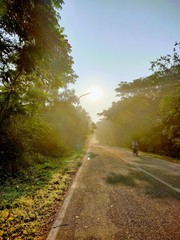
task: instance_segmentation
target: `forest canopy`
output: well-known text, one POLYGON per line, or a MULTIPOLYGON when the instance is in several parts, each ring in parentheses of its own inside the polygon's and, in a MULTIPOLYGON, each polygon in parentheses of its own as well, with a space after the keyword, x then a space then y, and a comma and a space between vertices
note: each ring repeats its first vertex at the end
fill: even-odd
POLYGON ((71 55, 71 48, 63 29, 60 25, 60 17, 58 9, 62 8, 63 0, 32 0, 28 1, 20 0, 2 0, 0 4, 0 108, 0 172, 16 175, 20 167, 28 166, 29 156, 34 157, 38 154, 49 156, 57 156, 61 155, 66 151, 73 148, 77 144, 82 145, 86 139, 90 123, 90 119, 86 112, 78 105, 78 101, 73 90, 68 90, 68 84, 76 81, 77 77, 72 68, 73 62, 71 55), (75 123, 84 122, 81 126, 75 123), (59 89, 63 89, 64 93, 60 93, 59 89))
POLYGON ((126 82, 121 82, 115 90, 120 99, 120 100, 112 104, 112 106, 108 109, 99 114, 103 119, 98 125, 97 134, 102 143, 127 147, 130 147, 133 140, 138 140, 140 150, 151 152, 158 153, 175 157, 180 157, 180 85, 180 57, 179 55, 180 43, 175 43, 173 50, 173 54, 160 57, 160 58, 155 61, 151 62, 151 69, 155 72, 151 75, 144 78, 140 78, 128 83, 126 82))

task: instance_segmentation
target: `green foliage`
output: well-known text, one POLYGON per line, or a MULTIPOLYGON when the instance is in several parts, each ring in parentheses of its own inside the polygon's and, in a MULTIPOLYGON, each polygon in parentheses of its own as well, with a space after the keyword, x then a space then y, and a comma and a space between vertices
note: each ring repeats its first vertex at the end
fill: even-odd
POLYGON ((71 47, 63 33, 64 29, 59 24, 60 17, 57 10, 62 7, 63 1, 59 0, 38 1, 34 0, 29 1, 19 0, 6 1, 2 0, 0 7, 0 137, 0 170, 1 176, 17 176, 22 167, 26 168, 33 163, 28 156, 35 154, 55 157, 62 156, 64 152, 78 144, 83 145, 87 135, 89 120, 86 113, 82 109, 73 107, 73 104, 77 104, 78 99, 73 92, 67 89, 68 83, 74 83, 77 77, 72 68, 73 61, 70 55, 71 51, 71 47), (57 115, 54 111, 56 102, 61 102, 60 110, 57 115), (64 91, 60 93, 59 88, 64 87, 64 91), (52 114, 52 118, 47 117, 52 114))
POLYGON ((88 134, 90 127, 91 122, 89 117, 87 114, 81 107, 77 106, 76 107, 68 102, 63 102, 57 101, 46 114, 46 118, 52 125, 54 133, 57 139, 60 139, 62 148, 67 151, 68 150, 72 149, 76 146, 83 146, 84 143, 88 135, 88 134))
POLYGON ((71 52, 71 48, 63 32, 58 23, 59 18, 55 8, 55 6, 61 7, 62 1, 30 1, 26 2, 22 0, 16 1, 3 1, 2 4, 3 10, 0 17, 0 41, 1 45, 0 60, 0 67, 1 73, 0 77, 1 85, 5 87, 0 90, 1 107, 0 111, 1 115, 1 122, 6 116, 10 114, 10 109, 17 112, 17 105, 21 108, 28 110, 28 108, 36 108, 37 105, 44 106, 47 101, 52 101, 58 95, 58 88, 73 82, 77 78, 72 69, 72 57, 68 54, 71 52))
POLYGON ((77 77, 72 68, 73 61, 70 55, 71 48, 59 24, 60 17, 57 12, 57 8, 61 8, 63 0, 33 0, 29 1, 19 0, 14 0, 8 1, 2 0, 0 4, 0 180, 1 184, 0 189, 0 239, 33 239, 44 221, 50 217, 53 212, 53 205, 61 201, 65 190, 70 180, 70 176, 74 173, 81 163, 79 154, 66 156, 78 144, 78 149, 83 146, 89 130, 90 120, 87 114, 81 107, 77 106, 78 100, 73 91, 69 91, 67 87, 69 83, 74 83, 77 77), (60 93, 59 88, 64 88, 64 91, 60 93))
POLYGON ((35 115, 30 117, 26 117, 20 114, 10 116, 8 122, 6 119, 6 126, 5 123, 1 129, 0 149, 1 159, 1 164, 0 171, 1 175, 10 175, 17 176, 19 167, 26 167, 30 164, 25 156, 28 154, 31 154, 34 146, 34 142, 35 142, 46 132, 50 131, 50 128, 47 122, 44 121, 39 115, 35 115))
POLYGON ((56 159, 54 158, 45 158, 41 159, 41 164, 34 164, 27 169, 22 171, 18 178, 14 179, 12 178, 1 183, 0 189, 1 193, 0 198, 0 238, 5 239, 11 238, 18 239, 34 239, 40 235, 40 230, 46 223, 47 219, 52 218, 54 213, 54 208, 60 205, 63 199, 65 193, 71 181, 73 175, 81 163, 82 159, 82 152, 74 152, 65 157, 56 159))
POLYGON ((151 63, 152 65, 152 69, 156 69, 156 72, 150 76, 145 78, 141 78, 129 83, 125 82, 121 82, 116 89, 116 91, 121 100, 115 103, 107 110, 102 112, 100 115, 105 117, 105 120, 98 124, 98 133, 100 140, 104 143, 129 147, 131 146, 131 142, 134 138, 139 141, 139 147, 141 150, 163 154, 175 157, 180 157, 180 124, 179 126, 180 118, 180 110, 179 106, 180 98, 180 58, 178 52, 180 47, 180 43, 175 43, 175 46, 173 50, 173 56, 169 55, 162 57, 151 63))
POLYGON ((180 58, 178 52, 180 47, 180 43, 175 43, 175 45, 173 51, 173 56, 169 55, 161 57, 155 61, 151 62, 151 70, 155 70, 155 73, 147 77, 137 79, 132 82, 129 83, 125 82, 121 82, 115 90, 117 92, 117 96, 121 97, 122 100, 122 98, 131 97, 137 95, 143 95, 149 98, 154 99, 162 97, 162 96, 166 91, 167 93, 171 90, 175 91, 174 90, 179 86, 180 76, 180 58))
POLYGON ((162 133, 168 143, 168 150, 171 151, 171 155, 174 156, 180 156, 180 150, 179 152, 180 146, 180 105, 179 107, 180 99, 180 88, 177 88, 176 92, 175 93, 170 95, 164 96, 160 103, 160 109, 161 123, 162 133))
MULTIPOLYGON (((113 104, 111 108, 103 113, 104 116, 112 122, 112 123, 108 122, 109 128, 107 136, 113 135, 109 133, 111 128, 114 136, 114 132, 116 137, 113 141, 115 143, 122 146, 131 146, 131 140, 136 139, 140 140, 142 134, 146 134, 152 126, 153 122, 152 123, 150 119, 152 119, 154 112, 155 111, 157 107, 150 99, 146 97, 141 95, 137 95, 137 96, 126 98, 118 102, 113 104)), ((108 143, 110 140, 108 136, 108 138, 108 143)))
POLYGON ((40 105, 44 105, 45 101, 49 101, 58 95, 58 88, 73 82, 76 77, 72 69, 73 60, 69 54, 71 52, 71 48, 63 32, 58 23, 58 15, 53 5, 61 6, 62 1, 30 1, 26 2, 22 0, 17 1, 3 1, 4 10, 0 17, 0 39, 1 47, 0 60, 1 62, 0 67, 1 73, 0 78, 1 84, 5 87, 0 91, 2 104, 1 109, 1 119, 4 118, 4 115, 10 107, 14 110, 16 107, 17 103, 22 107, 31 105, 36 102, 40 105), (48 94, 48 98, 43 98, 39 97, 40 90, 42 93, 40 96, 44 93, 48 94), (32 89, 33 91, 33 101, 31 101, 32 89), (38 91, 34 91, 37 87, 38 91))

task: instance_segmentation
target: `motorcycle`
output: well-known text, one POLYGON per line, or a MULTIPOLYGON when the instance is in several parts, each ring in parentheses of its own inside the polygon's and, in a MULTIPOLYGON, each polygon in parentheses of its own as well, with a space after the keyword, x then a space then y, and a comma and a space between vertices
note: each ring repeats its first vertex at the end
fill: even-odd
POLYGON ((133 149, 133 154, 134 156, 138 156, 138 148, 137 147, 133 147, 132 151, 133 149))

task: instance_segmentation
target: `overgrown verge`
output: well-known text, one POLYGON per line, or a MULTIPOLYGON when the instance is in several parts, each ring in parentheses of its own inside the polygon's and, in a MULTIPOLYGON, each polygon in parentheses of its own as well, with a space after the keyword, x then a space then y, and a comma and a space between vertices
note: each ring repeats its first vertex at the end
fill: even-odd
POLYGON ((22 171, 19 177, 15 179, 10 178, 1 186, 0 191, 0 240, 9 239, 44 239, 44 236, 47 234, 48 228, 54 220, 55 214, 62 203, 64 195, 71 181, 72 177, 82 162, 83 151, 74 152, 67 156, 59 158, 49 158, 43 159, 43 163, 36 164, 27 170, 22 171))
POLYGON ((148 156, 154 158, 160 159, 166 161, 175 163, 180 164, 180 158, 175 158, 167 156, 161 155, 156 154, 147 152, 141 152, 141 155, 144 156, 148 156))

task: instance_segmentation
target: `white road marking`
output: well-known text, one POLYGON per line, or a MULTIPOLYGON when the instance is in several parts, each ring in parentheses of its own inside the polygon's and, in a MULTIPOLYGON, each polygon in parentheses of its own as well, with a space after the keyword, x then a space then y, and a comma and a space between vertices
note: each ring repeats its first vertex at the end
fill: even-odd
MULTIPOLYGON (((65 215, 67 209, 73 195, 74 189, 76 188, 78 181, 79 176, 82 170, 83 164, 82 164, 77 173, 74 180, 72 185, 66 197, 62 206, 56 219, 53 224, 49 233, 46 239, 47 240, 55 240, 58 234, 59 228, 60 228, 65 215)), ((165 185, 178 193, 180 193, 180 189, 178 188, 173 187, 173 186, 159 178, 143 169, 139 167, 138 167, 127 160, 120 157, 112 152, 108 150, 106 150, 107 152, 116 157, 124 161, 130 165, 134 167, 148 175, 157 180, 165 185)), ((85 154, 85 159, 87 159, 87 157, 85 154)), ((89 151, 90 150, 86 151, 89 152, 89 151)))
POLYGON ((119 158, 127 163, 132 166, 143 172, 148 175, 160 182, 162 183, 173 190, 178 193, 180 193, 180 189, 178 188, 173 187, 172 185, 166 182, 158 177, 157 177, 154 175, 145 170, 140 167, 139 167, 134 164, 133 164, 127 160, 121 157, 120 157, 114 153, 108 150, 109 151, 105 150, 108 152, 112 155, 113 155, 119 158))

